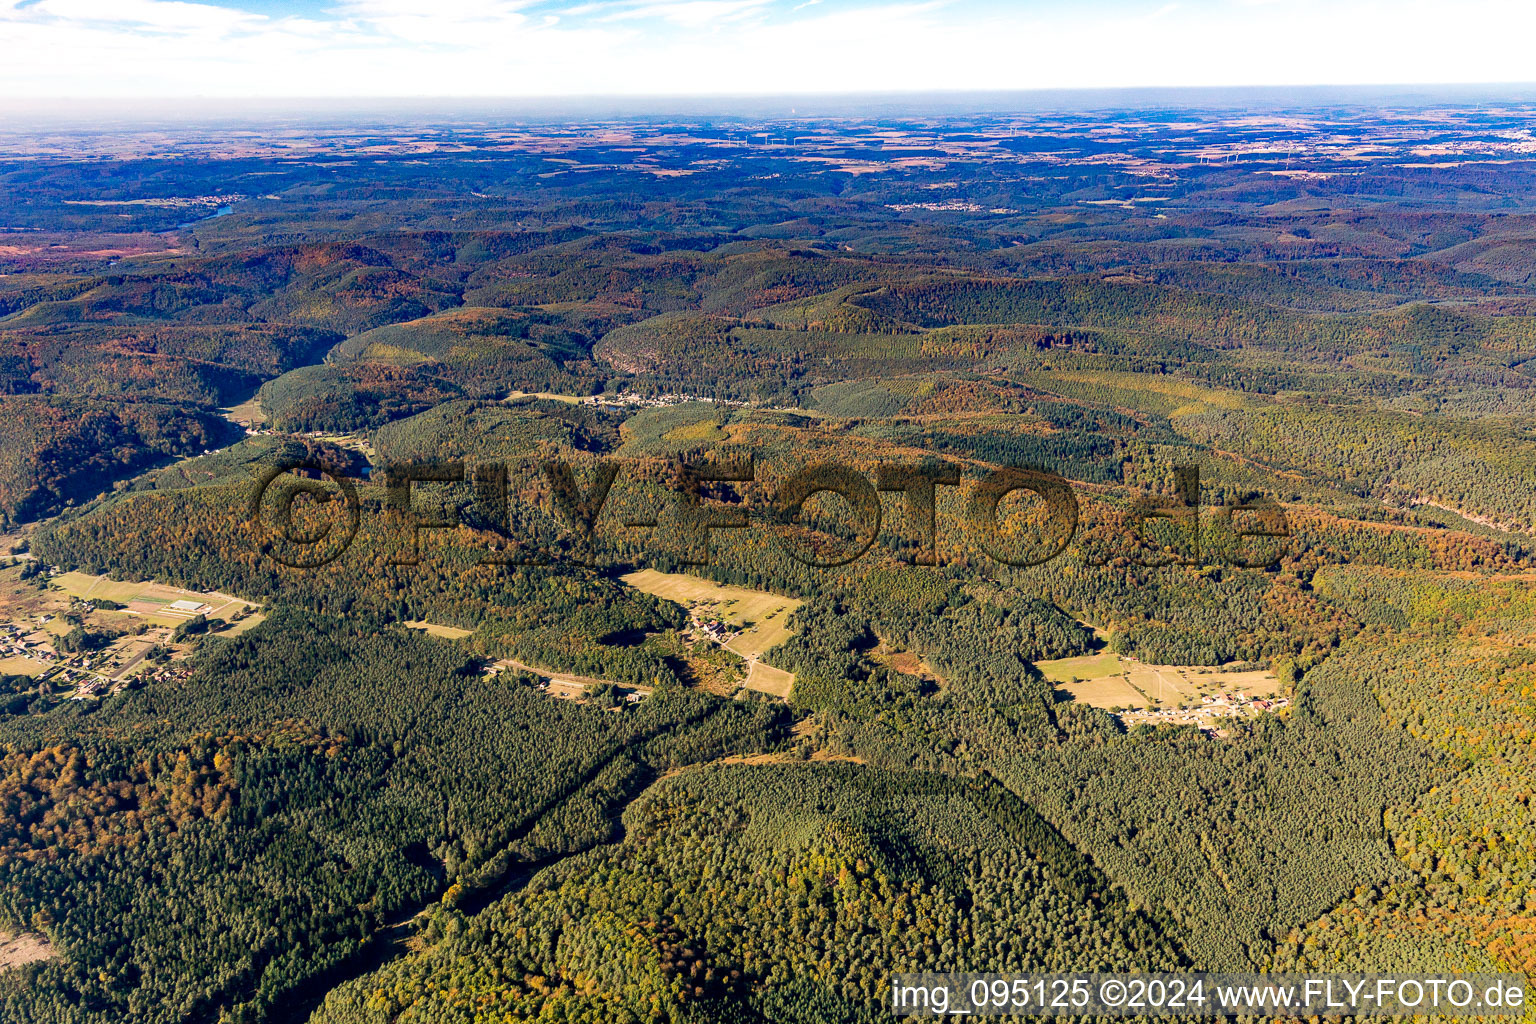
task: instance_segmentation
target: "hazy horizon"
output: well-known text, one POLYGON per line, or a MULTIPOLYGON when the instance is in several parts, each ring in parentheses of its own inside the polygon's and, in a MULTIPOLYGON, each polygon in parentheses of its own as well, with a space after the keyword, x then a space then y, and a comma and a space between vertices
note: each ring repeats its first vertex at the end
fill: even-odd
POLYGON ((0 69, 0 96, 86 96, 634 96, 1075 88, 1284 86, 1317 83, 1524 81, 1531 75, 1527 41, 1536 31, 1536 9, 1510 0, 1471 0, 1450 12, 1430 2, 1213 0, 1102 0, 1070 5, 977 0, 424 0, 0 0, 0 39, 9 60, 0 69))
POLYGON ((54 128, 61 118, 103 125, 139 119, 162 121, 368 118, 455 117, 474 119, 505 117, 539 118, 666 117, 767 118, 905 117, 1098 112, 1110 111, 1245 110, 1275 114, 1288 110, 1373 107, 1406 109, 1451 106, 1536 103, 1536 83, 1404 83, 1357 85, 1270 85, 1052 89, 863 91, 811 93, 723 93, 715 95, 641 94, 636 95, 315 97, 0 97, 0 109, 14 119, 11 128, 26 128, 25 118, 47 119, 54 128))

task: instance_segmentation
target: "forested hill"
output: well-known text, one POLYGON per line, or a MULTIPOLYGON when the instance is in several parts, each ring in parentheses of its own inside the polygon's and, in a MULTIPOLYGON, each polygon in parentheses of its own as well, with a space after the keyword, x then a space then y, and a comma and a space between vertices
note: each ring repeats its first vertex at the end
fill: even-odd
POLYGON ((1523 109, 1334 109, 1235 114, 1206 110, 783 121, 639 119, 557 125, 482 123, 263 126, 230 143, 188 126, 172 159, 154 132, 72 136, 70 157, 14 135, 0 156, 0 925, 26 955, 0 970, 0 1021, 417 1024, 511 1019, 739 1024, 883 1020, 891 975, 905 970, 1536 970, 1530 757, 1536 510, 1536 189, 1523 109), (985 480, 1020 465, 1057 473, 1071 496, 1071 535, 1038 565, 1000 557, 1059 527, 1025 491, 998 498, 993 532, 985 480), (799 471, 829 463, 856 489, 778 508, 799 471), (417 483, 404 512, 383 468, 424 462, 463 470, 463 480, 417 483), (741 526, 690 532, 687 503, 741 526))

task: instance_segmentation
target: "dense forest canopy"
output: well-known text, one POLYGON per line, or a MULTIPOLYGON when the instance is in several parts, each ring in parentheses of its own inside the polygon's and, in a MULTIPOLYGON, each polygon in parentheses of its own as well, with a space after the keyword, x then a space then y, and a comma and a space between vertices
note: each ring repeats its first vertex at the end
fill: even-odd
POLYGON ((0 927, 30 953, 0 971, 0 1021, 388 1024, 525 1019, 739 1024, 882 1020, 891 974, 909 970, 1536 970, 1532 588, 1536 575, 1536 183, 1527 108, 1336 109, 1245 114, 1184 110, 775 121, 646 118, 574 124, 390 123, 257 130, 232 151, 221 131, 185 126, 170 157, 155 132, 80 133, 67 156, 15 135, 0 156, 0 927), (1071 535, 1036 565, 996 554, 1049 532, 1043 492, 984 489, 1027 466, 1070 495, 1071 535), (400 489, 399 468, 442 471, 400 489))

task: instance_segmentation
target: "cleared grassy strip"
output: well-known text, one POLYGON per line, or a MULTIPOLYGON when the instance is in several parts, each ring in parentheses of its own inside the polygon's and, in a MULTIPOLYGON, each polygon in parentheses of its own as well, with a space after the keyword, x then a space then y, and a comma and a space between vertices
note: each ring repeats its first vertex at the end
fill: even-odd
POLYGON ((418 620, 408 620, 404 624, 409 628, 423 631, 432 636, 447 639, 461 639, 472 634, 471 630, 418 620))

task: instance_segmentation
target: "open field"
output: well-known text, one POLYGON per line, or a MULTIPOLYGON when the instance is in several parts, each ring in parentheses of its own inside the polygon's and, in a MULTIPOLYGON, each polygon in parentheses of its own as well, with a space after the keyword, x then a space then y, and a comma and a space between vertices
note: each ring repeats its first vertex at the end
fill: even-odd
POLYGON ((625 575, 623 580, 640 591, 675 601, 690 609, 699 619, 714 618, 733 626, 747 627, 724 646, 745 658, 755 658, 781 643, 792 634, 786 622, 803 601, 756 590, 718 584, 689 574, 663 573, 647 569, 625 575))
POLYGON ((1113 675, 1074 683, 1061 684, 1058 688, 1072 695, 1073 699, 1104 709, 1112 709, 1143 705, 1146 701, 1146 696, 1129 684, 1124 675, 1113 675))
POLYGON ((145 584, 121 582, 102 577, 94 577, 71 570, 54 578, 53 582, 66 592, 84 599, 100 598, 125 603, 135 599, 144 588, 145 584))
POLYGON ((311 431, 301 435, 311 439, 334 444, 341 448, 359 453, 371 463, 376 457, 376 453, 368 436, 363 434, 320 431, 311 431))
POLYGON ((1130 684, 1153 699, 1157 704, 1176 704, 1222 693, 1247 695, 1250 699, 1275 696, 1279 684, 1273 673, 1261 670, 1245 671, 1232 671, 1219 668, 1155 665, 1145 665, 1127 658, 1130 669, 1128 677, 1130 684))
POLYGON ((880 643, 868 653, 871 659, 898 672, 919 678, 936 689, 941 691, 948 688, 948 682, 930 663, 914 651, 894 650, 883 638, 880 643))
POLYGON ((41 662, 25 657, 14 656, 0 659, 0 676, 14 675, 35 676, 44 671, 45 667, 41 662))
POLYGON ((25 932, 14 936, 6 932, 0 932, 0 970, 3 970, 49 959, 59 955, 46 937, 35 933, 25 932))
POLYGON ((147 659, 159 647, 173 659, 184 655, 190 643, 174 638, 175 629, 202 613, 220 636, 236 635, 259 625, 264 618, 253 603, 215 592, 194 592, 151 582, 126 582, 74 572, 24 580, 21 566, 0 569, 0 675, 26 676, 49 684, 56 693, 74 689, 75 697, 101 696, 144 667, 147 659), (97 645, 90 649, 66 650, 63 639, 78 627, 97 638, 97 645), (117 602, 119 608, 92 606, 98 600, 117 602), (171 607, 175 602, 186 602, 186 608, 171 607))
POLYGON ((659 573, 655 570, 641 570, 624 577, 624 582, 637 590, 676 602, 688 609, 698 632, 746 660, 746 677, 741 686, 778 697, 788 697, 794 686, 794 673, 759 662, 761 656, 790 638, 790 616, 803 602, 795 597, 785 597, 739 586, 728 586, 685 573, 659 573), (727 633, 718 633, 709 623, 726 623, 727 633))
POLYGON ((1129 671, 1123 659, 1111 653, 1097 654, 1038 663, 1037 667, 1048 680, 1077 700, 1105 710, 1142 705, 1147 701, 1146 695, 1136 689, 1128 679, 1129 671))
POLYGON ((266 616, 261 613, 254 613, 241 620, 219 634, 224 637, 233 637, 238 636, 258 626, 265 620, 266 616))
POLYGON ((583 399, 579 396, 546 392, 526 392, 518 390, 513 390, 507 395, 505 400, 509 402, 524 398, 536 398, 542 400, 556 401, 571 404, 580 404, 583 399))
POLYGON ((408 628, 420 630, 436 637, 447 639, 461 639, 470 635, 473 631, 460 628, 418 620, 411 620, 404 623, 408 628))
POLYGON ((1074 700, 1118 713, 1126 723, 1209 725, 1216 718, 1241 717, 1286 706, 1289 700, 1278 695, 1279 685, 1274 673, 1260 670, 1232 670, 1219 667, 1151 665, 1110 652, 1038 663, 1041 674, 1074 700))
POLYGON ((223 416, 245 429, 257 429, 265 425, 267 419, 261 409, 258 397, 254 396, 245 402, 222 410, 223 416))
MULTIPOLYGON (((491 673, 506 670, 530 673, 543 679, 542 688, 550 695, 561 699, 580 700, 584 698, 589 687, 610 685, 610 681, 567 673, 557 672, 528 664, 513 658, 503 658, 494 662, 487 671, 491 673)), ((419 630, 435 637, 454 640, 469 636, 472 631, 421 620, 409 620, 404 623, 408 628, 419 630)), ((623 693, 647 696, 652 690, 648 687, 611 683, 623 693)))
POLYGON ((202 613, 208 618, 229 621, 243 608, 254 607, 254 603, 219 592, 196 592, 149 581, 127 582, 71 571, 52 578, 51 582, 66 593, 84 600, 105 599, 124 605, 127 614, 141 616, 152 624, 175 626, 202 613), (194 602, 205 611, 172 607, 176 602, 194 602))
POLYGON ((723 585, 688 574, 664 573, 647 569, 628 574, 622 579, 637 590, 677 602, 687 608, 701 633, 748 662, 748 672, 742 687, 787 699, 794 682, 794 674, 762 663, 760 657, 789 637, 788 617, 804 602, 799 600, 752 589, 723 585), (708 624, 715 622, 737 628, 723 640, 708 624))
POLYGON ((1123 660, 1111 652, 1037 663, 1037 667, 1046 678, 1054 683, 1070 683, 1075 680, 1090 681, 1124 674, 1123 660))
POLYGON ((741 683, 745 688, 787 699, 792 689, 795 679, 794 674, 787 671, 769 666, 758 660, 752 659, 747 678, 741 683))
POLYGON ((562 699, 583 700, 589 687, 611 685, 626 695, 650 696, 652 688, 644 686, 624 685, 590 677, 553 671, 533 666, 512 658, 503 658, 493 663, 488 671, 493 673, 508 669, 537 676, 542 679, 541 688, 550 695, 562 699))

